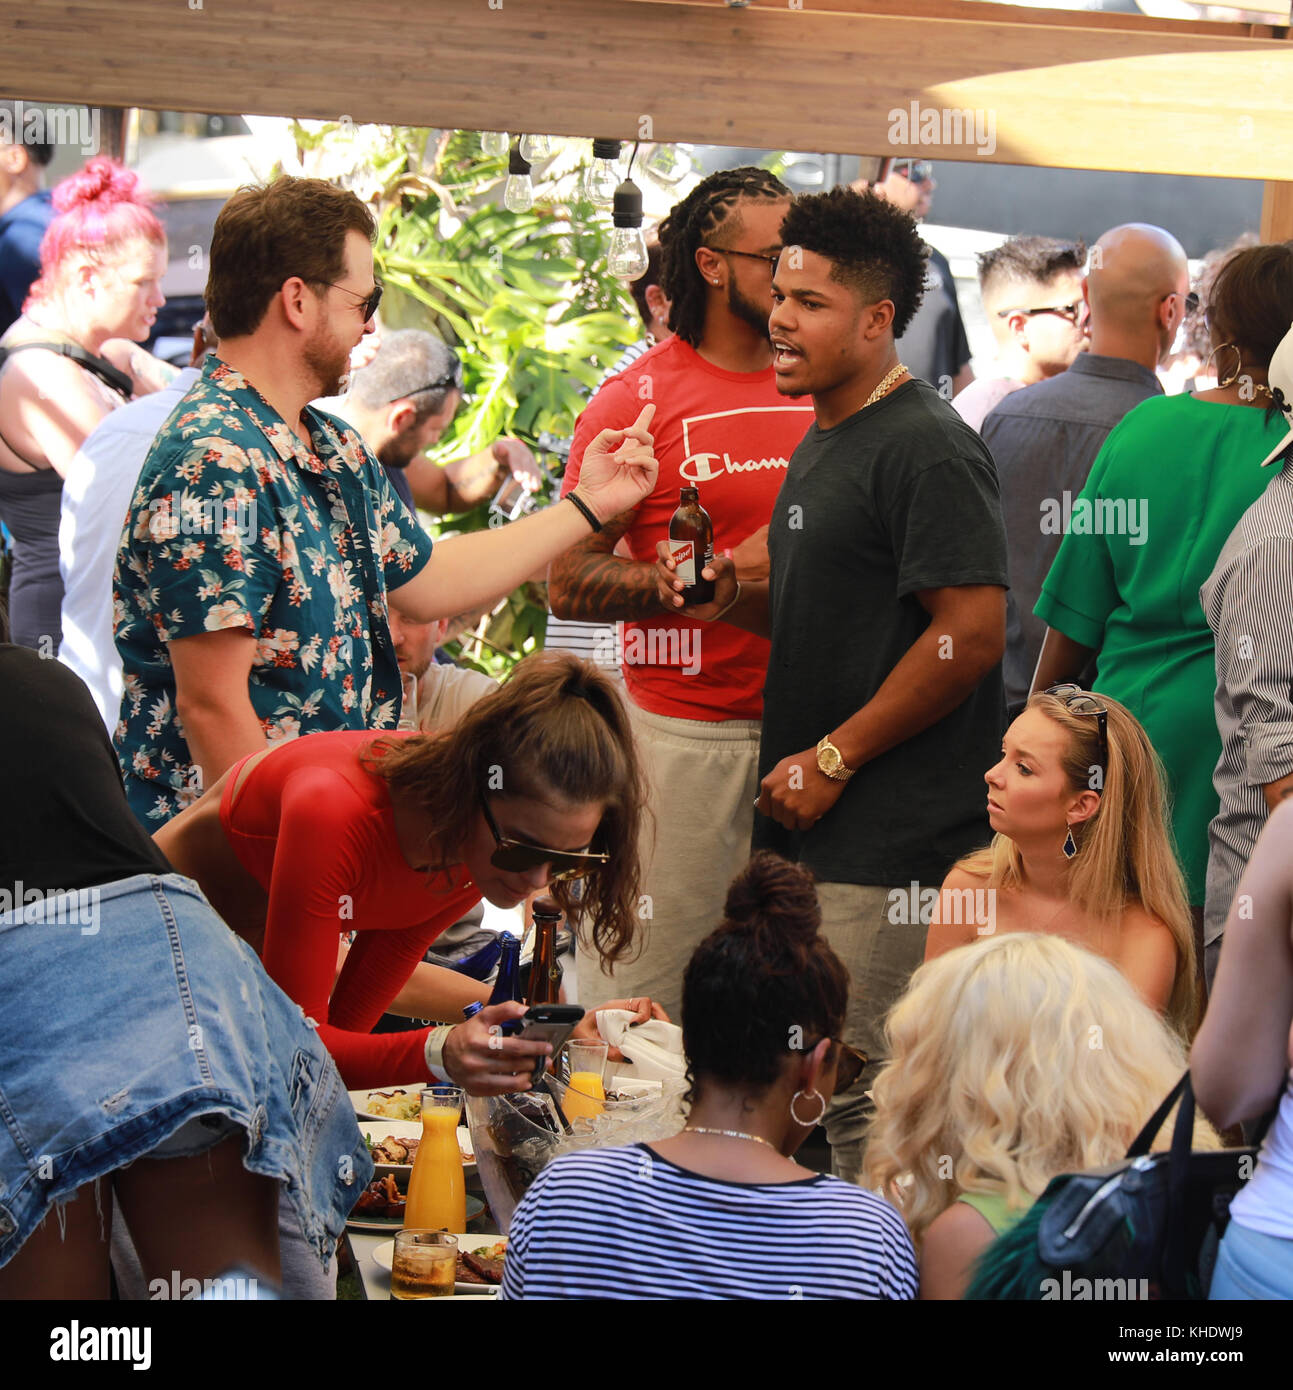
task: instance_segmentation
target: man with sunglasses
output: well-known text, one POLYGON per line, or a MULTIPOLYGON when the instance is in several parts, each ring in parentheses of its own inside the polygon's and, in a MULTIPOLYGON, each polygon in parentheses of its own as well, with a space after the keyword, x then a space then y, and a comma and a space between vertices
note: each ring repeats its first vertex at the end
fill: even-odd
POLYGON ((972 428, 981 429, 985 416, 1009 394, 1064 371, 1088 344, 1087 309, 1082 290, 1087 252, 1084 243, 1039 236, 1019 236, 977 256, 981 301, 997 343, 999 376, 978 378, 955 398, 954 407, 972 428))
MULTIPOLYGON (((927 242, 929 253, 925 294, 915 314, 896 345, 911 374, 930 383, 947 399, 952 399, 972 383, 971 354, 950 265, 941 252, 927 242)), ((871 186, 874 192, 921 222, 928 216, 937 184, 930 161, 906 158, 892 160, 888 174, 871 186)), ((854 188, 860 191, 867 185, 855 182, 854 188)))
POLYGON ((124 692, 116 742, 133 811, 150 830, 170 819, 237 760, 272 743, 321 730, 394 728, 400 716, 401 681, 386 616, 388 602, 418 622, 480 607, 543 568, 551 558, 652 489, 657 471, 648 430, 653 404, 590 440, 581 486, 564 502, 497 532, 461 536, 435 546, 394 492, 356 430, 310 403, 339 391, 356 344, 371 331, 382 291, 373 271, 373 214, 357 197, 322 180, 285 178, 237 192, 220 212, 212 239, 206 302, 220 347, 154 441, 133 497, 115 573, 115 638, 124 666, 124 692))
MULTIPOLYGON (((1090 346, 1064 370, 1006 396, 986 417, 980 431, 997 464, 1006 526, 1011 587, 1007 611, 1007 649, 1003 668, 1009 717, 1014 718, 1026 701, 1047 627, 1032 611, 1062 539, 1045 520, 1063 506, 1065 493, 1076 499, 1108 434, 1131 408, 1163 390, 1154 368, 1168 356, 1187 307, 1189 272, 1184 250, 1171 234, 1158 227, 1130 223, 1108 231, 1097 241, 1080 294, 1089 312, 1090 346)), ((1071 290, 1065 286, 1053 299, 1022 307, 1044 309, 1055 304, 1068 314, 1071 290)))
POLYGON ((454 349, 431 333, 413 328, 383 335, 373 359, 352 374, 347 395, 325 407, 355 426, 382 466, 394 490, 411 510, 420 508, 436 515, 465 513, 492 494, 507 476, 515 476, 531 492, 541 483, 538 465, 529 447, 520 439, 500 438, 487 448, 441 465, 423 456, 450 427, 463 399, 463 367, 454 349))

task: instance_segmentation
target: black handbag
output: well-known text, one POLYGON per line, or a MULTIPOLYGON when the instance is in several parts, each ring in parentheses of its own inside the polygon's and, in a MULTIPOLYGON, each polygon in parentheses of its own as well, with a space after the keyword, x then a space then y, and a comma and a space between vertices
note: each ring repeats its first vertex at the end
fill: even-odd
POLYGON ((979 1262, 966 1299, 1148 1299, 1201 1300, 1207 1297, 1220 1240, 1228 1223, 1230 1202, 1254 1171, 1259 1146, 1270 1116, 1259 1126, 1254 1147, 1192 1152, 1195 1103, 1188 1070, 1142 1129, 1122 1162, 1096 1171, 1056 1176, 1021 1221, 992 1245, 979 1262), (1179 1097, 1180 1105, 1169 1150, 1151 1154, 1149 1148, 1179 1097))

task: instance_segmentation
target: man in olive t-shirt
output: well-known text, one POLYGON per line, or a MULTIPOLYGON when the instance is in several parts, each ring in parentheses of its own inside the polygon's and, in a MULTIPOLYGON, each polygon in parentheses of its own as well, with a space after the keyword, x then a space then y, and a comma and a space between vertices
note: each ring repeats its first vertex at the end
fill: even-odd
MULTIPOLYGON (((693 618, 725 620, 771 637, 754 842, 810 867, 817 878, 824 933, 852 975, 844 1040, 870 1058, 857 1083, 825 1111, 836 1173, 857 1179, 870 1110, 863 1097, 884 1059, 883 1018, 923 956, 927 908, 955 859, 990 840, 983 774, 998 758, 1005 711, 1000 668, 1005 626, 1005 538, 994 465, 985 445, 933 388, 909 375, 893 344, 919 300, 925 253, 911 218, 875 196, 841 189, 796 199, 784 224, 770 321, 779 391, 812 397, 816 420, 792 457, 769 528, 770 580, 738 586, 725 559, 708 568, 717 580, 714 603, 686 610, 693 618)), ((660 593, 674 607, 681 599, 665 553, 657 568, 660 593)), ((813 1124, 819 1101, 798 1097, 796 1120, 813 1124)))

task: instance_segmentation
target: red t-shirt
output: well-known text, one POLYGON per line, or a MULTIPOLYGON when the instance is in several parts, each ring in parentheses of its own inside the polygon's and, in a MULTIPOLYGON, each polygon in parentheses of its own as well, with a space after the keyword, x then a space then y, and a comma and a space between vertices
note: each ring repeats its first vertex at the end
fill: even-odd
MULTIPOLYGON (((812 407, 778 394, 772 368, 756 373, 735 373, 715 367, 675 335, 602 384, 577 424, 562 490, 565 496, 578 482, 584 449, 599 430, 630 426, 648 400, 657 404, 651 430, 660 467, 656 489, 640 506, 625 539, 634 560, 654 563, 657 542, 664 540, 683 485, 696 485, 713 525, 715 555, 732 548, 768 522, 790 458, 813 419, 812 407)), ((638 705, 652 713, 692 720, 759 719, 770 647, 767 641, 723 622, 701 623, 661 611, 659 617, 625 622, 623 672, 627 688, 638 705)))
POLYGON ((319 1025, 319 1034, 349 1088, 389 1085, 430 1078, 423 1053, 428 1029, 389 1034, 370 1032, 436 937, 482 899, 461 865, 430 877, 409 867, 399 848, 387 783, 361 766, 360 753, 376 739, 414 736, 412 730, 375 736, 372 731, 316 732, 280 745, 259 762, 233 796, 240 763, 230 773, 221 804, 221 824, 240 861, 266 891, 269 899, 262 959, 268 975, 319 1025), (340 934, 354 930, 357 935, 333 987, 340 934))

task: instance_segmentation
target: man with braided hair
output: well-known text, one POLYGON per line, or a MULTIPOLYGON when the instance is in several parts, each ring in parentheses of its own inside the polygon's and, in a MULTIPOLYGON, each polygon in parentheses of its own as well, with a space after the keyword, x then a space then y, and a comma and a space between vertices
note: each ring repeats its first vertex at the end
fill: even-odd
MULTIPOLYGON (((713 521, 715 553, 729 552, 743 578, 767 576, 766 529, 790 457, 812 419, 810 406, 778 395, 768 334, 772 272, 791 195, 767 170, 744 167, 717 172, 701 182, 660 225, 661 287, 671 303, 668 324, 674 334, 604 383, 578 422, 563 489, 576 486, 585 445, 628 405, 657 404, 652 430, 660 471, 655 490, 637 506, 550 564, 550 607, 561 618, 624 623, 622 664, 628 702, 649 783, 656 833, 641 847, 645 871, 640 913, 646 927, 644 947, 637 960, 615 966, 617 991, 653 997, 674 1014, 680 1005, 682 972, 695 946, 721 918, 726 886, 748 860, 768 641, 725 625, 704 626, 665 611, 656 596, 655 544, 665 538, 682 486, 695 485, 713 521), (622 538, 631 558, 614 553, 622 538)), ((580 998, 602 996, 606 986, 581 957, 578 972, 580 998)))

